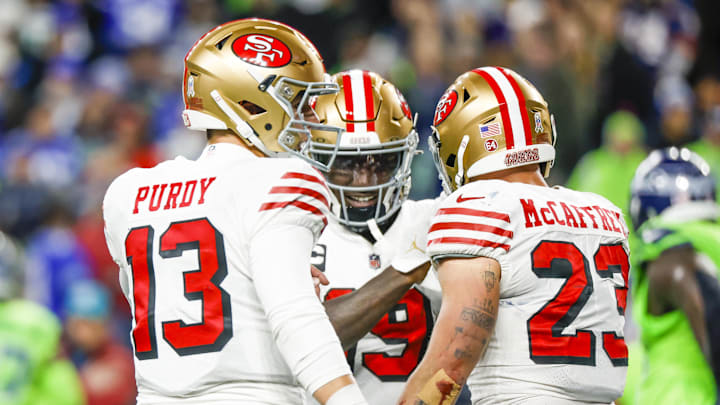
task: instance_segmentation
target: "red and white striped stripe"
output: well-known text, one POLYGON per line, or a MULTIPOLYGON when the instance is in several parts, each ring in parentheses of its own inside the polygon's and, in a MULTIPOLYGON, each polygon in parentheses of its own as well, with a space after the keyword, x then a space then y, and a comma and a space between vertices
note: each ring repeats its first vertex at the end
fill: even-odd
POLYGON ((510 242, 513 237, 513 233, 510 229, 510 217, 507 213, 476 209, 457 207, 445 207, 438 210, 434 218, 428 234, 428 247, 431 254, 440 254, 449 252, 470 254, 477 251, 477 247, 484 248, 510 250, 510 242))
POLYGON ((299 172, 287 172, 280 178, 287 181, 282 185, 277 185, 271 188, 268 194, 269 199, 274 200, 265 202, 260 206, 259 211, 267 211, 277 209, 281 209, 291 206, 295 207, 321 217, 324 225, 327 225, 327 216, 329 212, 329 191, 324 180, 311 174, 299 172))
POLYGON ((347 113, 346 118, 346 132, 375 132, 375 122, 370 120, 375 119, 375 107, 372 88, 372 81, 368 71, 360 70, 352 70, 342 75, 342 82, 344 95, 344 99, 347 113))
POLYGON ((472 71, 483 77, 490 86, 497 100, 501 114, 507 149, 522 148, 526 146, 532 145, 532 135, 526 107, 526 100, 515 78, 508 73, 505 69, 497 67, 483 67, 472 71))

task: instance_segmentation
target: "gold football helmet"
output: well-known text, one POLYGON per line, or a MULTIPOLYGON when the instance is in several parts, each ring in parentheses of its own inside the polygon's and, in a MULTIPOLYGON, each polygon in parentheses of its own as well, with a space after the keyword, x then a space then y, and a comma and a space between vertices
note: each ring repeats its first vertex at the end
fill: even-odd
POLYGON ((376 73, 362 70, 352 70, 335 74, 332 79, 340 88, 339 93, 319 97, 314 108, 321 123, 342 127, 345 131, 341 138, 334 136, 313 136, 309 152, 313 158, 330 167, 325 177, 337 200, 333 204, 333 212, 338 220, 344 225, 361 230, 378 224, 382 227, 398 210, 407 197, 410 189, 410 166, 418 144, 418 136, 415 130, 415 124, 406 100, 396 87, 376 73), (330 162, 332 155, 336 155, 334 162, 330 162))
POLYGON ((540 163, 544 176, 548 177, 555 155, 554 143, 556 138, 554 120, 548 109, 547 103, 537 89, 528 81, 512 70, 500 67, 483 67, 461 74, 441 98, 436 108, 429 145, 445 191, 451 192, 466 183, 471 177, 524 165, 540 163))
POLYGON ((186 127, 197 130, 230 129, 248 144, 256 147, 267 156, 278 156, 285 152, 300 156, 313 163, 307 156, 308 142, 312 131, 322 134, 328 132, 340 137, 341 128, 318 124, 309 103, 318 95, 336 93, 339 86, 330 82, 320 55, 310 41, 297 30, 275 21, 254 18, 234 21, 219 26, 202 36, 186 55, 183 88, 184 107, 183 118, 186 127))

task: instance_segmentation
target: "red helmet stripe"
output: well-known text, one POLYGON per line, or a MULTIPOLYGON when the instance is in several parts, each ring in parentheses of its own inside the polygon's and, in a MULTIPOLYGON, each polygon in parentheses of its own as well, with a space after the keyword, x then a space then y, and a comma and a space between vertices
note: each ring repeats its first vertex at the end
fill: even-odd
POLYGON ((490 86, 498 102, 501 114, 506 144, 506 149, 510 149, 514 148, 514 137, 507 102, 503 93, 499 85, 491 75, 482 69, 474 69, 473 71, 481 76, 490 86))
POLYGON ((347 112, 346 118, 346 132, 354 132, 355 129, 353 121, 354 121, 354 110, 353 101, 352 86, 352 82, 351 78, 349 74, 342 75, 343 87, 345 103, 345 107, 347 112))
POLYGON ((526 100, 517 82, 514 77, 507 72, 506 69, 497 67, 509 81, 517 97, 520 108, 520 113, 522 120, 524 130, 525 140, 526 145, 532 145, 532 134, 530 128, 529 118, 526 109, 526 100))
POLYGON ((366 116, 367 121, 368 119, 367 127, 367 131, 375 131, 375 123, 373 119, 375 114, 374 100, 372 92, 372 83, 370 75, 368 71, 363 71, 362 75, 363 77, 363 85, 365 98, 366 116))

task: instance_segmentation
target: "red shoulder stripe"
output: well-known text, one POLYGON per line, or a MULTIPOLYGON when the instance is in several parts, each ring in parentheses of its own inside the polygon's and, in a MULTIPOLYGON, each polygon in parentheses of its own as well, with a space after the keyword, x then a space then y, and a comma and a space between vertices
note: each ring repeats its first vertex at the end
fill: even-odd
POLYGON ((444 243, 451 244, 466 244, 479 246, 486 247, 496 248, 500 248, 506 251, 506 252, 510 250, 510 245, 493 242, 486 240, 469 238, 459 237, 443 237, 441 238, 433 239, 428 242, 428 246, 436 244, 440 244, 444 243))
POLYGON ((312 189, 302 187, 280 186, 276 186, 271 189, 269 193, 272 194, 300 194, 309 196, 314 198, 318 200, 324 204, 324 205, 329 207, 329 203, 326 198, 323 194, 312 189))
POLYGON ((466 215, 484 217, 492 218, 502 220, 509 223, 511 222, 509 215, 490 211, 479 210, 466 208, 456 208, 445 208, 438 210, 437 215, 466 215))
POLYGON ((479 231, 491 233, 509 238, 513 238, 513 232, 499 227, 482 224, 469 223, 463 222, 442 222, 433 224, 429 231, 430 232, 441 230, 456 229, 479 231))
POLYGON ((285 179, 300 179, 305 180, 319 184, 321 184, 327 191, 327 185, 325 181, 321 178, 313 176, 309 174, 298 172, 287 172, 280 178, 285 179))
POLYGON ((327 220, 325 216, 321 210, 314 206, 301 201, 285 201, 283 202, 271 202, 265 203, 261 205, 259 211, 263 211, 275 209, 281 209, 291 205, 301 209, 312 213, 321 217, 324 225, 327 225, 327 220))

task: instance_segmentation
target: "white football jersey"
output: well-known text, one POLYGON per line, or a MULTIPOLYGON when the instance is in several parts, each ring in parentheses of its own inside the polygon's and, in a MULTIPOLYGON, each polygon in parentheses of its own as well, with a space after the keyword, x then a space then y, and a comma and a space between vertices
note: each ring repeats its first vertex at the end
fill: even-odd
POLYGON ((468 379, 474 404, 500 404, 521 403, 533 397, 553 397, 559 400, 610 403, 623 393, 628 353, 623 337, 624 318, 629 274, 627 231, 621 211, 603 197, 560 187, 551 188, 494 180, 470 182, 446 198, 434 218, 428 236, 428 253, 435 259, 446 257, 491 257, 501 264, 500 300, 496 327, 485 354, 468 379))
MULTIPOLYGON (((113 257, 120 267, 120 282, 133 313, 131 338, 134 346, 136 377, 140 403, 151 403, 192 396, 194 403, 302 403, 304 394, 279 351, 253 282, 253 269, 249 247, 252 238, 260 229, 281 225, 299 225, 310 230, 316 239, 327 222, 329 193, 320 173, 301 160, 257 158, 241 146, 220 143, 208 146, 197 161, 180 157, 162 163, 151 169, 132 169, 115 180, 108 190, 104 202, 107 242, 113 257)), ((277 246, 278 251, 267 254, 282 254, 283 246, 277 246)))
MULTIPOLYGON (((395 404, 401 395, 408 377, 419 363, 426 350, 435 318, 439 309, 441 296, 439 283, 434 272, 430 270, 424 282, 410 289, 398 303, 375 325, 373 329, 346 353, 352 371, 368 403, 374 405, 395 404)), ((315 266, 324 271, 331 284, 321 287, 322 298, 326 300, 336 298, 362 286, 389 266, 394 256, 417 247, 424 250, 423 241, 416 241, 414 230, 427 229, 440 200, 404 201, 394 224, 385 232, 382 242, 373 243, 332 220, 315 246, 312 261, 315 266)))

